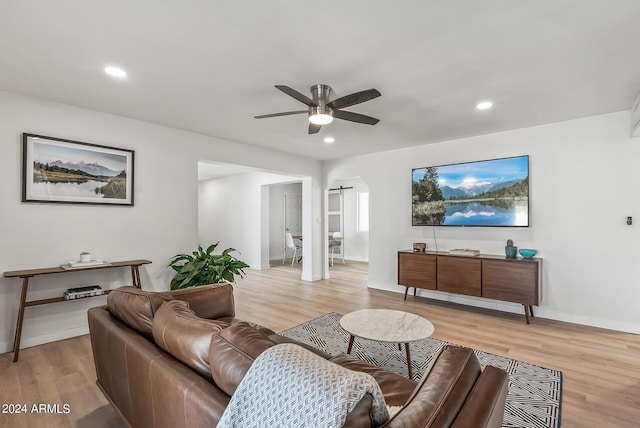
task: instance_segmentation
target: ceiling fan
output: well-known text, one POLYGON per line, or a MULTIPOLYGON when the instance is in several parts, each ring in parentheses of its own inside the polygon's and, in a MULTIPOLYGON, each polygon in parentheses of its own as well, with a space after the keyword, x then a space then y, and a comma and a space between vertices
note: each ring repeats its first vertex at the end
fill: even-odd
POLYGON ((333 118, 337 118, 363 124, 374 125, 379 122, 379 119, 357 113, 341 110, 344 108, 359 104, 381 96, 381 93, 375 89, 370 89, 357 92, 333 100, 329 100, 332 88, 325 84, 317 84, 310 88, 312 97, 310 98, 295 90, 285 85, 275 85, 275 87, 283 92, 308 106, 307 110, 292 111, 255 116, 256 119, 260 119, 274 117, 298 114, 307 113, 309 117, 309 123, 308 133, 313 134, 318 133, 322 126, 332 122, 333 118))

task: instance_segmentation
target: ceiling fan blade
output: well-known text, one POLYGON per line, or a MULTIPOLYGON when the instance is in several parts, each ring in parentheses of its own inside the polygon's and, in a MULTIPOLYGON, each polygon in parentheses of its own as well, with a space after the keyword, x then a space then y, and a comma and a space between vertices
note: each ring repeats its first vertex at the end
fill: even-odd
POLYGON ((321 125, 318 125, 311 123, 310 122, 308 130, 308 134, 314 134, 319 132, 321 128, 321 125))
POLYGON ((309 106, 317 106, 317 104, 308 97, 297 91, 287 86, 283 85, 275 85, 275 87, 288 95, 309 106))
POLYGON ((327 105, 334 110, 344 108, 361 103, 365 102, 378 97, 382 95, 378 90, 374 89, 369 89, 347 95, 343 97, 338 98, 328 103, 327 105))
POLYGON ((254 118, 258 119, 274 117, 290 115, 306 113, 308 113, 308 110, 301 110, 299 111, 293 111, 277 113, 254 116, 254 118))
POLYGON ((368 116, 361 114, 347 111, 339 110, 333 110, 333 117, 354 122, 371 125, 374 125, 380 121, 378 119, 368 116))

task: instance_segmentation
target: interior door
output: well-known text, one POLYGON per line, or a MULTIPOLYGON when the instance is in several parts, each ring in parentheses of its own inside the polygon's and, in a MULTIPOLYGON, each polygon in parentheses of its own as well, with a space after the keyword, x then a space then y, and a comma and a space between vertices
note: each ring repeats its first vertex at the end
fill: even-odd
MULTIPOLYGON (((284 216, 285 232, 289 232, 294 236, 302 236, 302 195, 298 194, 291 194, 285 193, 284 198, 285 203, 284 212, 284 216)), ((284 232, 283 234, 283 240, 284 238, 284 232)))

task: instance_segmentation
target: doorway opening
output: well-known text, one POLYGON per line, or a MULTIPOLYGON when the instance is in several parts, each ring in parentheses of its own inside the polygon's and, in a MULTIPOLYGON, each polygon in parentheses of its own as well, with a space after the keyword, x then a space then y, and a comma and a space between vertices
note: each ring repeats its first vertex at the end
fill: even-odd
POLYGON ((278 263, 285 264, 301 269, 302 258, 303 226, 302 201, 302 181, 290 183, 274 184, 268 186, 269 190, 269 261, 272 266, 278 263), (291 240, 287 239, 287 234, 291 234, 291 240))
POLYGON ((359 177, 332 180, 326 190, 325 209, 327 243, 326 248, 325 279, 342 271, 353 269, 360 271, 368 271, 369 253, 369 186, 359 177))
MULTIPOLYGON (((281 198, 286 193, 298 195, 300 214, 295 223, 296 231, 310 228, 312 223, 309 217, 305 219, 302 213, 303 202, 310 204, 310 192, 304 188, 310 188, 311 178, 272 172, 250 167, 214 162, 199 161, 198 166, 199 175, 198 188, 198 241, 204 245, 220 241, 219 249, 234 248, 241 254, 239 258, 249 265, 253 269, 269 269, 271 260, 279 257, 282 261, 284 236, 284 204, 276 203, 278 210, 272 211, 271 197, 279 193, 272 189, 292 187, 286 192, 280 192, 281 198)), ((313 280, 312 260, 310 256, 302 268, 301 277, 305 280, 313 280)), ((310 247, 313 242, 310 237, 305 244, 310 247)), ((310 248, 307 254, 313 254, 310 248)), ((320 271, 319 263, 316 268, 320 271)))

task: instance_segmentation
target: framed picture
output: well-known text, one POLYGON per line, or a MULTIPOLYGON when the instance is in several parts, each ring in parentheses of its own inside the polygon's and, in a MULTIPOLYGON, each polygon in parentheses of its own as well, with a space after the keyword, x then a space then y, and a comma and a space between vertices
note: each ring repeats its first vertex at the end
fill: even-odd
POLYGON ((134 158, 134 150, 129 150, 39 135, 23 133, 23 157, 22 202, 45 202, 79 204, 122 205, 133 206, 134 158))

